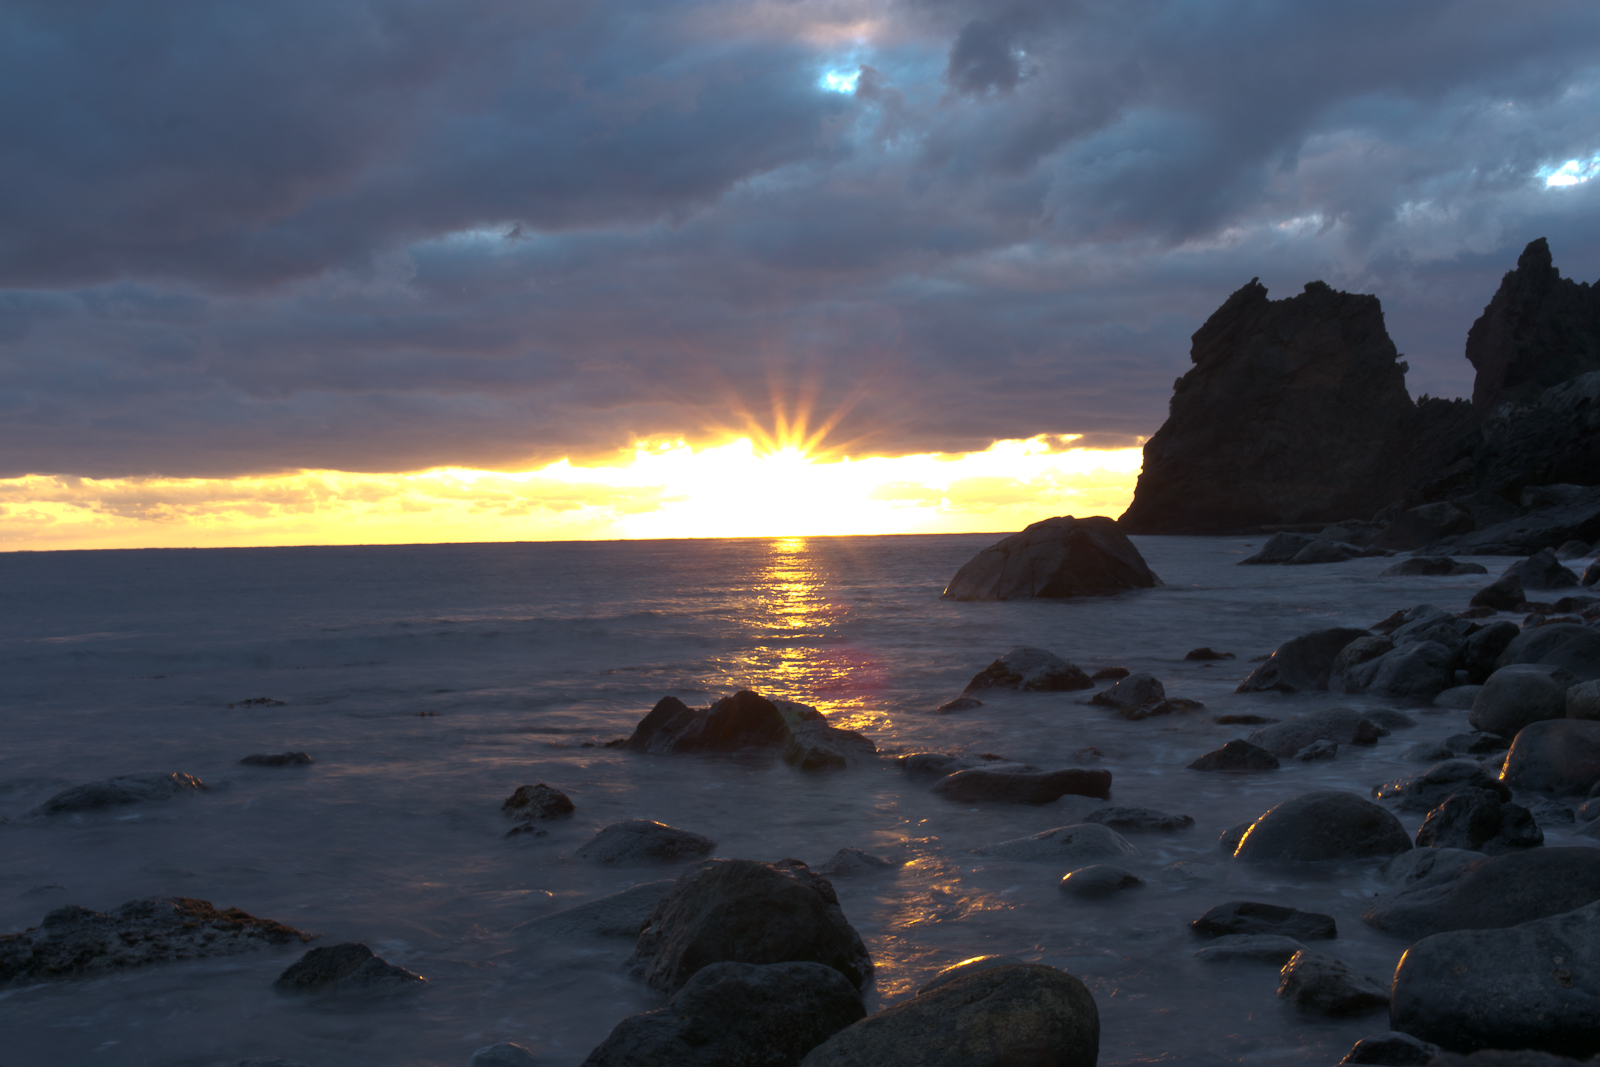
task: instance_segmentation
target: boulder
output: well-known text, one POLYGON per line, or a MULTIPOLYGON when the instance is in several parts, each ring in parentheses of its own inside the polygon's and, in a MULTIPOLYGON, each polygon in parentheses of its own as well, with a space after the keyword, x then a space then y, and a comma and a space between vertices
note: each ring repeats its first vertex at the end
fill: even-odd
POLYGON ((1156 587, 1161 583, 1114 520, 1106 517, 1076 518, 1066 515, 1037 522, 985 549, 960 568, 942 594, 942 600, 1001 600, 1103 596, 1133 589, 1156 587))
POLYGON ((1109 688, 1096 693, 1090 700, 1090 704, 1110 707, 1120 712, 1144 708, 1160 703, 1166 699, 1165 687, 1154 675, 1147 673, 1133 673, 1109 688))
POLYGON ((1470 710, 1472 704, 1481 688, 1481 684, 1456 685, 1436 695, 1432 702, 1433 707, 1461 710, 1470 710))
POLYGON ((1418 848, 1443 847, 1484 852, 1491 854, 1543 845, 1544 835, 1527 808, 1501 801, 1500 795, 1492 790, 1468 788, 1455 792, 1429 813, 1415 840, 1418 848))
POLYGON ((240 765, 271 767, 296 766, 305 766, 313 764, 314 760, 307 753, 290 751, 276 754, 253 754, 239 759, 240 765))
POLYGON ((984 706, 983 702, 975 698, 962 696, 953 699, 941 704, 935 709, 936 713, 945 714, 977 709, 984 706))
POLYGON ((1358 859, 1390 855, 1411 849, 1412 841, 1395 816, 1382 807, 1355 794, 1338 791, 1311 792, 1276 805, 1253 822, 1234 854, 1235 860, 1255 862, 1284 862, 1358 859))
POLYGON ((1096 1067, 1099 1043, 1099 1020, 1094 1000, 1080 980, 1054 968, 1036 964, 1015 964, 981 969, 935 987, 859 1021, 816 1047, 802 1062, 802 1067, 1012 1067, 1025 1063, 1039 1067, 1096 1067))
POLYGON ((698 971, 660 1009, 623 1019, 583 1063, 583 1067, 744 1067, 756 1064, 791 1067, 822 1041, 866 1016, 858 991, 837 970, 819 963, 796 961, 760 965, 728 961, 709 964, 698 971))
POLYGON ((1456 756, 1484 755, 1507 750, 1510 744, 1500 735, 1486 732, 1472 732, 1452 735, 1444 743, 1456 756))
POLYGON ((1545 548, 1525 559, 1508 567, 1503 573, 1503 577, 1515 576, 1525 589, 1551 589, 1570 588, 1578 585, 1578 576, 1560 563, 1552 549, 1545 548))
POLYGON ((1303 950, 1295 954, 1282 970, 1278 996, 1290 1001, 1302 1010, 1333 1016, 1348 1016, 1389 1008, 1389 993, 1375 981, 1354 971, 1341 961, 1328 956, 1303 950))
POLYGON ((989 689, 1014 689, 1031 692, 1046 691, 1066 691, 1093 688, 1093 683, 1083 671, 1075 665, 1043 649, 1023 646, 1011 650, 974 676, 965 689, 969 692, 989 689))
POLYGON ((1381 784, 1373 788, 1372 793, 1377 799, 1396 801, 1401 810, 1427 812, 1439 806, 1452 794, 1464 788, 1486 789, 1495 792, 1503 802, 1510 800, 1511 792, 1475 759, 1451 759, 1436 764, 1425 771, 1381 784))
POLYGON ((1012 761, 989 755, 970 757, 942 753, 924 752, 902 755, 896 759, 896 765, 901 772, 914 777, 929 778, 940 778, 959 771, 975 767, 996 766, 1023 767, 1012 761))
POLYGON ((406 969, 389 963, 376 955, 364 944, 345 943, 310 949, 298 960, 283 971, 272 985, 277 992, 291 994, 390 994, 408 992, 426 984, 426 979, 406 969))
POLYGON ((1239 565, 1286 564, 1305 548, 1316 543, 1320 539, 1314 535, 1281 531, 1271 535, 1256 554, 1239 561, 1239 565))
POLYGON ((1469 723, 1478 730, 1512 738, 1524 727, 1538 721, 1563 718, 1566 713, 1566 691, 1579 680, 1565 669, 1541 664, 1512 664, 1500 668, 1490 675, 1475 698, 1469 716, 1469 723))
POLYGON ((1024 964, 1024 960, 1008 955, 991 954, 971 958, 941 969, 936 975, 917 990, 918 995, 922 994, 953 981, 958 980, 978 971, 990 969, 997 967, 1024 964))
POLYGON ((1600 559, 1589 564, 1585 569, 1580 579, 1580 584, 1584 587, 1590 587, 1600 583, 1600 559))
POLYGON ((562 792, 541 782, 535 785, 522 785, 503 802, 501 810, 506 817, 519 822, 528 823, 566 817, 575 811, 574 803, 562 792))
POLYGON ((1479 852, 1446 847, 1415 848, 1397 855, 1379 870, 1378 877, 1381 882, 1393 886, 1409 885, 1435 875, 1439 875, 1483 858, 1479 852))
POLYGON ((1295 565, 1336 563, 1355 558, 1361 553, 1353 546, 1330 541, 1319 538, 1299 550, 1286 564, 1295 565))
POLYGON ((1523 632, 1509 643, 1497 662, 1500 667, 1515 664, 1537 664, 1561 667, 1575 676, 1575 681, 1600 679, 1600 629, 1576 623, 1550 623, 1523 632))
POLYGON ((1505 575, 1474 593, 1469 602, 1470 606, 1490 608, 1499 611, 1513 611, 1526 600, 1523 587, 1519 579, 1514 575, 1505 575))
POLYGON ((1472 684, 1481 686, 1498 666, 1499 659, 1506 649, 1521 633, 1520 627, 1510 621, 1499 621, 1487 625, 1471 634, 1467 639, 1461 654, 1461 664, 1472 684))
POLYGON ((1219 652, 1207 647, 1201 647, 1188 651, 1183 658, 1187 661, 1218 661, 1236 659, 1235 654, 1230 652, 1219 652))
POLYGON ((0 985, 16 981, 37 981, 98 975, 159 962, 233 955, 266 947, 308 941, 310 936, 276 921, 257 918, 236 908, 218 910, 206 901, 176 896, 133 900, 106 914, 70 904, 45 914, 40 926, 0 936, 0 985))
POLYGON ((1284 643, 1239 685, 1237 692, 1281 691, 1288 692, 1326 690, 1334 660, 1347 644, 1359 638, 1369 636, 1368 631, 1349 628, 1333 628, 1302 635, 1284 643))
POLYGON ((707 855, 716 847, 716 842, 702 835, 649 820, 629 820, 605 827, 576 852, 579 857, 603 864, 625 866, 684 862, 707 855))
POLYGON ((1566 718, 1578 720, 1600 720, 1600 680, 1591 680, 1573 686, 1568 689, 1566 697, 1566 718))
POLYGON ((971 854, 998 859, 1058 863, 1071 869, 1098 862, 1138 855, 1139 850, 1115 831, 1099 824, 1085 823, 1061 826, 1029 836, 996 843, 971 850, 971 854))
POLYGON ((846 920, 831 884, 799 863, 777 865, 737 859, 707 861, 686 872, 658 904, 629 961, 629 970, 663 995, 675 993, 702 967, 722 961, 762 964, 801 961, 820 963, 838 970, 857 989, 864 987, 874 967, 860 936, 846 920))
POLYGON ((1369 900, 1363 921, 1398 938, 1415 939, 1450 930, 1502 928, 1586 906, 1600 899, 1600 848, 1548 846, 1480 858, 1458 865, 1452 864, 1369 900))
POLYGON ((1210 938, 1247 935, 1269 935, 1301 941, 1332 939, 1338 936, 1335 919, 1330 916, 1267 903, 1244 901, 1233 901, 1213 907, 1200 917, 1190 923, 1191 930, 1201 936, 1210 938))
POLYGON ((1348 1054, 1340 1061, 1340 1065, 1377 1065, 1381 1067, 1423 1067, 1432 1062, 1441 1051, 1438 1046, 1398 1031, 1389 1031, 1367 1036, 1357 1041, 1348 1054))
POLYGON ((1600 778, 1600 721, 1559 719, 1530 724, 1516 735, 1500 776, 1504 784, 1514 789, 1562 795, 1586 796, 1600 778))
POLYGON ((1193 336, 1192 367, 1175 385, 1168 419, 1144 447, 1144 462, 1132 503, 1119 522, 1132 534, 1222 534, 1261 526, 1338 522, 1353 515, 1369 515, 1391 500, 1399 474, 1393 456, 1417 414, 1376 297, 1338 292, 1317 281, 1289 300, 1268 301, 1266 289, 1254 280, 1231 295, 1193 336))
POLYGON ((1054 771, 1030 771, 1019 769, 992 769, 980 767, 958 771, 939 780, 931 787, 931 792, 951 800, 966 803, 990 801, 994 802, 1040 804, 1052 802, 1067 794, 1109 799, 1112 775, 1108 770, 1065 769, 1054 771))
POLYGON ((1338 754, 1338 745, 1334 742, 1326 740, 1320 740, 1314 742, 1297 752, 1292 759, 1297 762, 1314 762, 1335 759, 1338 754))
POLYGON ((1446 645, 1431 640, 1401 645, 1365 664, 1354 674, 1345 680, 1345 691, 1361 692, 1423 702, 1431 701, 1434 696, 1455 684, 1456 650, 1446 645))
POLYGON ((1493 928, 1461 928, 1425 937, 1406 951, 1394 976, 1391 1002, 1392 1026, 1458 1053, 1487 1048, 1531 1049, 1586 1058, 1600 1052, 1600 989, 1595 971, 1600 955, 1600 903, 1591 903, 1578 909, 1493 928))
POLYGON ((512 1042, 503 1042, 476 1050, 469 1059, 467 1067, 538 1067, 538 1061, 526 1047, 512 1042))
POLYGON ((1291 938, 1267 934, 1223 935, 1193 953, 1194 957, 1203 962, 1218 963, 1239 961, 1269 963, 1276 967, 1281 967, 1306 946, 1291 938))
POLYGON ((659 901, 674 884, 672 880, 664 879, 639 884, 520 924, 512 929, 513 934, 535 934, 548 936, 581 935, 637 937, 648 921, 659 901))
POLYGON ((1395 642, 1391 637, 1383 635, 1370 635, 1356 639, 1344 647, 1335 658, 1330 669, 1328 685, 1329 690, 1336 692, 1359 693, 1366 690, 1377 670, 1377 660, 1395 649, 1395 642))
POLYGON ((814 869, 817 874, 830 878, 891 870, 898 866, 890 861, 868 853, 858 848, 848 847, 837 850, 827 861, 814 869))
POLYGON ((1413 556, 1393 565, 1380 572, 1380 577, 1404 576, 1457 576, 1471 574, 1486 574, 1488 570, 1478 563, 1460 562, 1447 556, 1413 556))
POLYGON ((1376 744, 1379 737, 1387 732, 1358 711, 1349 708, 1331 707, 1299 715, 1253 732, 1246 739, 1251 743, 1270 752, 1278 758, 1290 757, 1314 742, 1324 740, 1344 744, 1372 746, 1376 744))
POLYGON ((1084 816, 1082 822, 1102 824, 1120 833, 1161 832, 1174 832, 1189 829, 1194 825, 1194 818, 1188 815, 1173 815, 1151 809, 1140 807, 1113 806, 1098 809, 1084 816))
MULTIPOLYGON (((1483 526, 1471 533, 1448 538, 1432 546, 1429 550, 1436 553, 1452 552, 1473 555, 1530 555, 1570 537, 1577 536, 1591 537, 1600 532, 1600 488, 1579 489, 1579 495, 1564 502, 1552 502, 1494 525, 1483 526)), ((1546 441, 1552 437, 1549 424, 1540 425, 1536 411, 1527 410, 1513 414, 1509 424, 1492 415, 1484 427, 1486 438, 1503 437, 1507 429, 1537 440, 1542 431, 1546 441)), ((1546 395, 1559 407, 1580 391, 1591 395, 1577 398, 1592 405, 1600 396, 1600 373, 1593 373, 1583 382, 1567 384, 1577 386, 1577 390, 1552 389, 1546 395)), ((1600 429, 1600 412, 1591 410, 1587 417, 1595 421, 1595 429, 1600 429)), ((1581 442, 1587 449, 1596 450, 1594 440, 1581 442)), ((1582 419, 1582 412, 1567 412, 1582 419)), ((1600 437, 1591 430, 1589 437, 1600 437)))
POLYGON ((1470 511, 1448 502, 1440 501, 1404 510, 1384 529, 1375 542, 1379 546, 1396 549, 1417 549, 1447 537, 1472 531, 1476 524, 1470 511))
POLYGON ((1076 869, 1064 875, 1059 885, 1062 892, 1081 899, 1101 899, 1122 891, 1143 885, 1144 881, 1134 873, 1124 868, 1109 864, 1097 864, 1076 869))
POLYGON ((1090 675, 1091 681, 1115 681, 1125 678, 1131 673, 1128 668, 1121 666, 1108 666, 1097 670, 1090 675))
POLYGON ((1279 769, 1281 763, 1272 752, 1242 739, 1235 739, 1224 744, 1221 748, 1201 756, 1188 765, 1189 769, 1205 771, 1218 771, 1235 772, 1279 769))
POLYGON ((824 716, 813 707, 786 700, 771 700, 746 689, 702 709, 689 708, 674 696, 664 697, 638 725, 624 747, 650 753, 733 752, 749 749, 767 749, 781 753, 785 760, 804 769, 843 767, 876 752, 872 742, 857 732, 828 726, 824 716))
POLYGON ((170 799, 177 796, 194 794, 208 790, 208 786, 200 780, 187 774, 169 773, 120 776, 75 786, 57 793, 29 812, 30 816, 44 816, 77 813, 170 799))

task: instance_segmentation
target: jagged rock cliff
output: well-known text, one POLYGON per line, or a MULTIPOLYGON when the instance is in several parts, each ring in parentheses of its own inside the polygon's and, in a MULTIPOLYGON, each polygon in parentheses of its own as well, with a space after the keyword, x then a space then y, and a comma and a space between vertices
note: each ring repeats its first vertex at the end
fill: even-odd
POLYGON ((1537 402, 1544 390, 1589 371, 1600 370, 1600 288, 1559 276, 1545 237, 1528 243, 1514 270, 1506 273, 1496 294, 1468 332, 1466 356, 1476 370, 1472 405, 1486 415, 1508 402, 1537 402))
POLYGON ((1231 295, 1192 337, 1192 369, 1176 382, 1168 420, 1144 447, 1144 464, 1133 503, 1118 523, 1128 533, 1221 533, 1266 525, 1329 522, 1371 514, 1392 500, 1396 489, 1395 455, 1410 452, 1410 436, 1419 414, 1405 387, 1405 369, 1385 328, 1377 297, 1346 293, 1312 281, 1299 296, 1273 302, 1255 279, 1231 295))

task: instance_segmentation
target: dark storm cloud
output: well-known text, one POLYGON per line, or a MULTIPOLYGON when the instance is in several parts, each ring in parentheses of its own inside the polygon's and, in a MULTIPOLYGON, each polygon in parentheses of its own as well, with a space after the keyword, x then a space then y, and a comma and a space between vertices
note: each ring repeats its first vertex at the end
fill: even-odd
POLYGON ((877 452, 979 449, 996 438, 1075 432, 1105 443, 1155 431, 1193 330, 1229 292, 1256 274, 1281 298, 1312 278, 1381 295, 1416 392, 1465 392, 1464 331, 1527 239, 1548 235, 1564 273, 1588 279, 1600 272, 1600 181, 1549 190, 1538 171, 1600 152, 1600 10, 1588 3, 1379 2, 775 3, 282 2, 0 3, 0 473, 220 475, 308 467, 377 471, 444 465, 503 466, 598 454, 649 434, 713 435, 779 405, 845 413, 832 439, 877 452), (823 71, 859 75, 854 94, 821 89, 823 71))

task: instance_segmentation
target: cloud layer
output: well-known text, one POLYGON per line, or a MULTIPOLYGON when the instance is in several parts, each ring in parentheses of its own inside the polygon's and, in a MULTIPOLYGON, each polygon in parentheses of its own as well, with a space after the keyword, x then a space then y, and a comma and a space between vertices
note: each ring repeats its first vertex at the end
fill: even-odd
POLYGON ((995 440, 1080 432, 1092 443, 1128 443, 1160 425, 1172 379, 1187 366, 1188 335, 1231 290, 1258 275, 1281 297, 1313 278, 1381 296, 1416 392, 1466 393, 1465 331, 1527 240, 1547 235, 1565 274, 1600 275, 1600 182, 1547 186, 1555 168, 1600 154, 1600 10, 1585 2, 1260 3, 1231 0, 607 3, 510 0, 32 2, 0 0, 0 475, 223 477, 307 468, 378 472, 449 466, 511 469, 608 454, 644 436, 714 438, 779 409, 838 420, 829 440, 858 452, 979 451, 995 440))

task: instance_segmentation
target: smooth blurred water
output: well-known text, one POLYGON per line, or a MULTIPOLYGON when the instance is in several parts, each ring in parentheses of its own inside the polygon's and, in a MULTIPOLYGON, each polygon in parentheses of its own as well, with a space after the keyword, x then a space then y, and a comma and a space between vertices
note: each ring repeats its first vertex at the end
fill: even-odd
POLYGON ((1283 871, 1230 866, 1215 846, 1221 831, 1313 787, 1358 790, 1416 767, 1397 758, 1403 747, 1465 730, 1465 712, 1407 708, 1420 724, 1334 761, 1244 777, 1186 771, 1189 760, 1250 729, 1212 724, 1225 711, 1284 715, 1361 698, 1232 693, 1253 657, 1306 630, 1374 621, 1422 601, 1460 609, 1482 578, 1379 578, 1384 559, 1298 568, 1233 566, 1254 547, 1243 539, 1136 538, 1164 587, 1102 600, 994 604, 940 602, 942 584, 994 535, 916 537, 56 553, 0 555, 0 815, 0 931, 22 930, 65 902, 101 909, 151 894, 196 896, 319 933, 323 943, 357 939, 431 980, 425 993, 399 1002, 328 1006, 276 998, 268 986, 299 949, 149 967, 106 978, 0 990, 0 1061, 7 1066, 91 1064, 205 1065, 270 1054, 316 1066, 464 1064, 473 1049, 504 1039, 528 1045, 551 1067, 578 1064, 619 1019, 662 1002, 622 973, 628 940, 512 936, 518 922, 679 869, 600 869, 572 855, 600 827, 625 818, 653 818, 715 837, 719 856, 822 861, 841 846, 859 846, 901 864, 893 874, 837 878, 840 901, 879 965, 868 1010, 901 1000, 942 965, 997 951, 1066 968, 1090 985, 1102 1016, 1101 1064, 1331 1064, 1385 1017, 1335 1021, 1304 1017, 1277 1001, 1272 966, 1197 964, 1187 921, 1226 899, 1264 899, 1335 914, 1342 936, 1325 949, 1384 982, 1404 948, 1359 923, 1362 900, 1380 888, 1370 868, 1283 871), (1193 831, 1134 837, 1144 887, 1092 905, 1064 898, 1055 867, 978 859, 968 849, 1068 823, 1097 804, 1071 799, 1040 807, 949 804, 894 770, 892 755, 919 750, 994 752, 1048 767, 1094 765, 1114 771, 1114 802, 1194 815, 1193 831), (806 702, 873 737, 888 759, 849 772, 808 774, 756 757, 649 757, 606 748, 667 692, 699 705, 742 687, 806 702), (1204 712, 1126 723, 1082 703, 1088 693, 995 696, 970 713, 932 714, 990 660, 1020 643, 1046 647, 1091 670, 1114 663, 1158 674, 1171 694, 1205 701, 1204 712), (197 775, 215 788, 200 798, 45 821, 22 815, 64 785, 120 774, 170 770, 197 775), (519 785, 543 780, 568 792, 579 811, 545 838, 508 837, 498 804, 519 785), (308 750, 312 768, 240 767, 244 754, 308 750), (1212 667, 1181 658, 1200 644, 1239 656, 1212 667), (1179 859, 1198 864, 1193 882, 1162 873, 1179 859), (284 706, 238 706, 260 696, 284 706))

